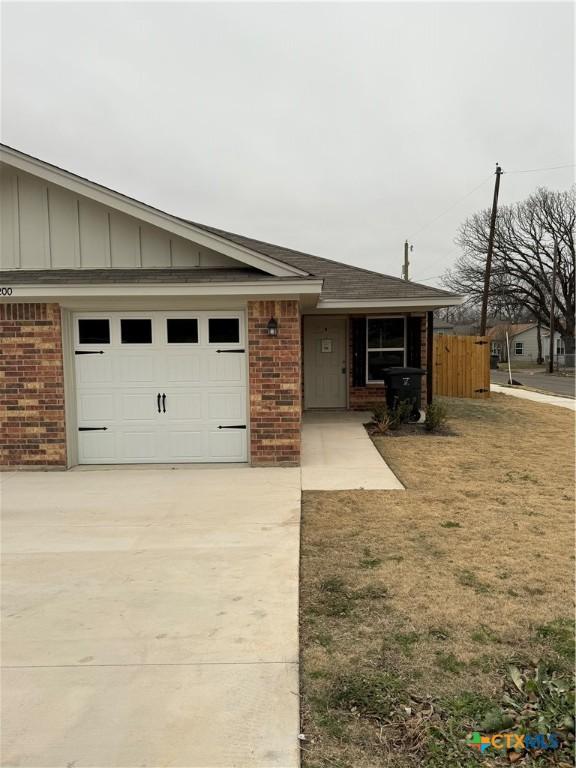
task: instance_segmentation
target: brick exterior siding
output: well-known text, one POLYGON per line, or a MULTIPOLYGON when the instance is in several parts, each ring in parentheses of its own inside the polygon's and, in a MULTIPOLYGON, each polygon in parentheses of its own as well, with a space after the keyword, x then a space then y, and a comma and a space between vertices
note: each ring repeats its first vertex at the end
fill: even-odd
POLYGON ((249 301, 247 309, 250 401, 250 452, 252 466, 297 466, 300 462, 301 402, 301 333, 298 301, 283 300, 279 301, 249 301), (272 316, 278 321, 278 337, 269 337, 266 325, 272 316))
POLYGON ((1 348, 0 379, 1 423, 0 432, 0 466, 51 466, 64 468, 66 464, 66 448, 63 363, 60 308, 58 304, 0 304, 0 332, 1 348))

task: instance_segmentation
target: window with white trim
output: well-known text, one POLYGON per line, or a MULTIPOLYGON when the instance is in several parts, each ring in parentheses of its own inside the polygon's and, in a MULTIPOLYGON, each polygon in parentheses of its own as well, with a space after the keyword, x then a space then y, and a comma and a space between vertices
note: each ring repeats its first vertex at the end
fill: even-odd
POLYGON ((494 354, 499 354, 500 350, 500 344, 496 342, 492 342, 491 345, 491 354, 496 355, 494 354))
POLYGON ((515 342, 514 347, 514 354, 517 356, 523 356, 524 354, 524 343, 522 342, 515 342))
POLYGON ((367 382, 383 382, 383 369, 394 366, 404 366, 406 353, 406 319, 402 317, 368 317, 367 322, 367 382))
POLYGON ((565 348, 564 339, 560 337, 556 339, 556 355, 564 355, 565 353, 565 348))

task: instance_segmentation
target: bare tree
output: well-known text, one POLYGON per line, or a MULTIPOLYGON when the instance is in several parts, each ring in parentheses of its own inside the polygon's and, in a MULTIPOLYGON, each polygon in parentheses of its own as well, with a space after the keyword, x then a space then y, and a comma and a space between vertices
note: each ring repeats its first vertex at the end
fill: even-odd
MULTIPOLYGON (((559 254, 555 291, 556 301, 556 328, 564 338, 567 354, 574 354, 575 312, 574 278, 575 274, 575 254, 574 233, 576 221, 576 185, 569 190, 557 192, 542 187, 522 202, 499 208, 496 224, 489 303, 491 314, 513 318, 529 313, 536 321, 547 327, 549 323, 554 245, 558 244, 559 254)), ((444 283, 451 289, 468 295, 469 303, 477 305, 481 301, 491 210, 484 210, 467 219, 460 228, 456 241, 463 251, 454 268, 448 271, 444 277, 444 283)))

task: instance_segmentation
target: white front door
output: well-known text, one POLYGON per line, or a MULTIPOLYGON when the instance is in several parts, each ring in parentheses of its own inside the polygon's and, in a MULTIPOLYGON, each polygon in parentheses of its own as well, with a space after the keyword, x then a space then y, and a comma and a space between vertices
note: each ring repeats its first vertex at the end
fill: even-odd
POLYGON ((246 365, 244 315, 238 312, 115 312, 76 314, 74 318, 79 463, 243 462, 247 460, 246 365))
POLYGON ((346 319, 320 316, 304 316, 304 399, 306 408, 343 408, 347 406, 346 319))

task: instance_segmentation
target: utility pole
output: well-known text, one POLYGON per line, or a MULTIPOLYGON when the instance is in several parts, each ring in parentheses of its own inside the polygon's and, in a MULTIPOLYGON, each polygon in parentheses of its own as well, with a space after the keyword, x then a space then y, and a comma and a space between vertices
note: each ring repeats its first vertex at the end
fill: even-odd
POLYGON ((402 276, 404 280, 409 280, 409 250, 412 250, 412 246, 409 246, 408 240, 406 240, 404 246, 404 265, 402 271, 402 276))
POLYGON ((484 337, 486 333, 487 311, 490 284, 491 268, 495 231, 499 190, 502 171, 500 166, 496 164, 494 193, 490 225, 490 229, 486 262, 483 295, 480 326, 480 335, 484 337))
POLYGON ((558 257, 558 247, 555 241, 554 250, 552 280, 551 293, 550 326, 549 362, 549 373, 554 373, 554 352, 555 330, 555 299, 556 281, 558 257))

